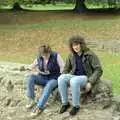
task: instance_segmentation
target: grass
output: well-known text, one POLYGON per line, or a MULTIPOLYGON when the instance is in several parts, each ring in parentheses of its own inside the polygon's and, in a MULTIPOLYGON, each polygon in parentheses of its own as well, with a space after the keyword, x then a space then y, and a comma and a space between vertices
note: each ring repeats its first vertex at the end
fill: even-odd
MULTIPOLYGON (((49 43, 53 48, 55 50, 59 52, 65 60, 68 53, 68 50, 67 43, 70 36, 78 34, 79 35, 83 35, 87 41, 96 40, 100 41, 101 40, 119 40, 120 36, 119 32, 120 30, 120 16, 116 14, 111 15, 105 14, 86 14, 88 15, 82 14, 83 15, 66 12, 59 12, 55 11, 57 12, 25 12, 17 14, 11 13, 5 13, 0 15, 0 60, 24 63, 28 64, 32 62, 36 56, 37 54, 37 50, 38 46, 42 43, 49 43)), ((103 67, 104 70, 103 79, 107 79, 112 80, 113 84, 113 90, 114 94, 119 94, 120 92, 120 64, 119 59, 120 61, 120 55, 111 54, 106 51, 94 51, 97 53, 101 60, 103 67)))
MULTIPOLYGON (((72 10, 73 9, 75 5, 73 4, 72 4, 59 3, 55 5, 49 4, 44 5, 40 4, 32 4, 34 5, 30 4, 26 5, 21 5, 21 7, 25 10, 40 11, 38 10, 43 11, 48 10, 46 11, 51 10, 72 10)), ((1 10, 2 9, 4 9, 8 10, 12 8, 12 5, 8 5, 6 6, 0 5, 1 10)))
POLYGON ((115 24, 116 26, 118 22, 119 24, 119 19, 117 20, 109 20, 109 21, 108 23, 108 19, 95 20, 88 20, 82 21, 84 20, 77 18, 79 19, 74 19, 67 21, 69 20, 51 20, 40 23, 32 24, 28 24, 18 25, 20 24, 12 25, 5 25, 7 26, 3 25, 2 27, 2 24, 0 29, 4 30, 5 28, 5 30, 12 29, 16 30, 19 29, 47 29, 51 28, 49 29, 58 28, 72 27, 87 28, 92 28, 93 30, 96 29, 100 29, 104 28, 102 29, 112 28, 115 24), (94 24, 97 23, 96 25, 94 24))
POLYGON ((106 52, 100 52, 102 53, 99 52, 98 54, 100 57, 102 64, 104 72, 103 73, 103 79, 112 80, 113 88, 113 93, 115 94, 119 94, 120 92, 120 76, 119 78, 120 74, 120 71, 119 73, 120 69, 120 54, 117 55, 106 52))
POLYGON ((42 5, 38 4, 40 5, 32 5, 31 7, 27 6, 23 6, 24 9, 27 10, 36 10, 34 11, 38 10, 42 10, 40 11, 45 10, 69 10, 74 8, 74 4, 58 4, 54 5, 50 4, 42 5))

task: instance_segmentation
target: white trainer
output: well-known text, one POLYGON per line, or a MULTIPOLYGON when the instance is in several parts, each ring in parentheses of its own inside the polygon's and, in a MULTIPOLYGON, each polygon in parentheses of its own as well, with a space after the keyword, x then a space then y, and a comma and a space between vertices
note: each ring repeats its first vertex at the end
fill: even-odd
POLYGON ((30 114, 30 117, 33 118, 38 116, 43 110, 36 106, 30 114))
POLYGON ((30 109, 31 108, 35 105, 35 101, 31 99, 29 99, 27 104, 26 105, 26 109, 30 109))

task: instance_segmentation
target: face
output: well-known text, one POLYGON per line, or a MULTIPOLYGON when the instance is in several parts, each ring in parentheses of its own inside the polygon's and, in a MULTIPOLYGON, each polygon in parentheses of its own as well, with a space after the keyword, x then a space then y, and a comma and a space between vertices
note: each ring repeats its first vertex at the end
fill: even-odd
POLYGON ((73 44, 72 47, 75 53, 76 51, 76 53, 80 52, 81 49, 80 44, 73 44))

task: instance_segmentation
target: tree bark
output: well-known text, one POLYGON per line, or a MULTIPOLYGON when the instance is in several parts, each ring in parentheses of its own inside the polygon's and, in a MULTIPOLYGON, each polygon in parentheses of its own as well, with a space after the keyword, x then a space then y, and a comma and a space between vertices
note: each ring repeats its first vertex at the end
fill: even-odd
POLYGON ((23 10, 18 2, 15 2, 13 5, 13 6, 12 10, 15 11, 19 11, 23 10))
POLYGON ((86 1, 84 0, 76 0, 75 2, 75 6, 74 10, 77 12, 85 12, 87 8, 86 7, 84 2, 86 1))

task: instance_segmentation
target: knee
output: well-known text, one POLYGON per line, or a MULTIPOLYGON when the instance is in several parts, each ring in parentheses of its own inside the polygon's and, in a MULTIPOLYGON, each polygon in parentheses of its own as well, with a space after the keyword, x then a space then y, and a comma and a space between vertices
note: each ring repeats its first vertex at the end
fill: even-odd
POLYGON ((46 86, 46 88, 51 90, 55 88, 55 86, 56 88, 58 84, 57 80, 53 80, 53 81, 48 82, 46 86))
POLYGON ((28 74, 30 75, 26 75, 24 79, 27 84, 29 84, 34 83, 35 77, 33 74, 28 74))
POLYGON ((62 84, 66 81, 64 80, 66 75, 64 73, 62 76, 61 74, 58 78, 58 85, 62 84))
POLYGON ((70 86, 73 87, 77 87, 79 84, 77 80, 73 79, 71 79, 70 82, 70 86))

